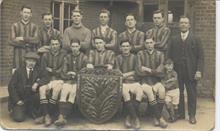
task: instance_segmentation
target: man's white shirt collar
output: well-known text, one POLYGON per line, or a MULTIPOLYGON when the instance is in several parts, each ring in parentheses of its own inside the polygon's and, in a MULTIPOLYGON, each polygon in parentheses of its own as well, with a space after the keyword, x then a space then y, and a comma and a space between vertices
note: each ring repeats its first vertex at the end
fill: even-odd
POLYGON ((154 50, 149 51, 148 49, 148 52, 151 56, 153 54, 154 50))
POLYGON ((30 21, 24 21, 23 19, 21 20, 23 24, 27 25, 30 21))
POLYGON ((135 30, 136 32, 136 28, 134 28, 131 30, 128 29, 128 31, 130 34, 134 32, 135 30))
POLYGON ((101 32, 104 33, 109 26, 108 25, 102 26, 101 24, 101 32))
POLYGON ((184 32, 186 33, 181 32, 181 38, 184 40, 186 40, 187 36, 188 38, 189 31, 184 32))

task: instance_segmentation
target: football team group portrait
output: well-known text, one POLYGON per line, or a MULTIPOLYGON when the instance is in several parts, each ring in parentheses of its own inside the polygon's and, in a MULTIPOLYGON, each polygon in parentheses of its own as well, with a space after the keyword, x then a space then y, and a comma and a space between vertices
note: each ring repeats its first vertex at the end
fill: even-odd
POLYGON ((194 33, 193 28, 192 18, 183 12, 176 20, 176 32, 172 33, 172 29, 167 23, 167 19, 171 19, 168 10, 158 9, 154 9, 149 15, 153 25, 149 28, 143 29, 138 28, 139 19, 133 11, 124 13, 119 26, 123 27, 123 31, 117 29, 111 26, 117 17, 112 17, 112 10, 105 7, 97 10, 96 16, 84 16, 90 11, 82 10, 80 6, 75 8, 69 8, 68 13, 70 19, 68 24, 65 24, 65 16, 68 12, 57 12, 64 15, 64 23, 65 27, 62 31, 55 27, 57 19, 53 12, 45 11, 36 17, 32 6, 25 4, 15 11, 19 13, 19 19, 11 24, 9 34, 8 45, 12 50, 12 65, 10 78, 7 85, 7 90, 9 95, 7 108, 10 119, 16 123, 22 123, 28 120, 37 125, 41 125, 46 128, 52 126, 65 129, 65 127, 72 124, 73 128, 75 124, 70 119, 74 118, 73 112, 77 112, 84 119, 89 119, 89 122, 97 124, 108 123, 114 117, 119 117, 123 122, 124 129, 143 129, 143 125, 150 122, 151 126, 160 127, 157 129, 167 129, 169 125, 180 121, 184 121, 190 126, 196 125, 201 119, 197 119, 198 97, 198 85, 205 75, 204 70, 208 68, 205 65, 205 58, 204 43, 198 33, 194 33), (95 28, 91 28, 86 24, 85 19, 96 19, 97 23, 95 28), (33 21, 33 17, 38 20, 40 24, 33 21), (141 118, 149 118, 153 118, 148 121, 141 118), (145 109, 143 114, 140 110, 145 109))

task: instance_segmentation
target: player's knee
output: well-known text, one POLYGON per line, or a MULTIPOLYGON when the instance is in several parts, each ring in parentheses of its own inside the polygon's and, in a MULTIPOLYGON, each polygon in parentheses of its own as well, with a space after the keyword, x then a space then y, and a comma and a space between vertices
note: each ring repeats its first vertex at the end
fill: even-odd
POLYGON ((76 91, 74 90, 70 90, 69 92, 71 96, 75 96, 76 95, 76 91))
POLYGON ((122 93, 124 100, 125 101, 129 101, 130 100, 130 96, 129 92, 124 92, 122 93))
POLYGON ((47 86, 48 85, 44 85, 40 87, 39 90, 39 94, 46 94, 47 86))
POLYGON ((172 103, 168 100, 165 100, 165 104, 168 106, 172 103))
POLYGON ((146 97, 153 97, 154 95, 152 88, 147 88, 142 91, 148 96, 146 97))
POLYGON ((165 90, 164 86, 161 86, 160 90, 159 91, 164 94, 165 94, 165 90))
POLYGON ((141 101, 143 97, 144 94, 142 89, 138 89, 136 95, 136 100, 141 101))
POLYGON ((159 96, 165 96, 165 89, 163 85, 162 84, 158 86, 158 92, 159 96))
POLYGON ((60 87, 57 87, 53 88, 53 94, 59 94, 62 88, 60 87))

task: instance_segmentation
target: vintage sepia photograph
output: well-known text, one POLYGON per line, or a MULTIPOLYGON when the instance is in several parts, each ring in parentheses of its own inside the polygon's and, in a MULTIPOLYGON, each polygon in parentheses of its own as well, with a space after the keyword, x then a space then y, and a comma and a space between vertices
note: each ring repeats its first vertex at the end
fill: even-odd
POLYGON ((215 129, 216 115, 216 50, 216 0, 211 0, 0 0, 1 31, 0 54, 0 126, 2 130, 120 130, 166 130, 209 131, 215 129))

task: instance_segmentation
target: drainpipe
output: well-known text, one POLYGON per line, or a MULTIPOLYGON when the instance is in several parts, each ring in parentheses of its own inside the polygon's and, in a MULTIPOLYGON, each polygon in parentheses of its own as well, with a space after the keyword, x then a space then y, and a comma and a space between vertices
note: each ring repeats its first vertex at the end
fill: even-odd
POLYGON ((144 12, 143 1, 144 0, 139 0, 137 1, 138 7, 138 15, 139 19, 138 19, 140 23, 143 23, 144 12))

